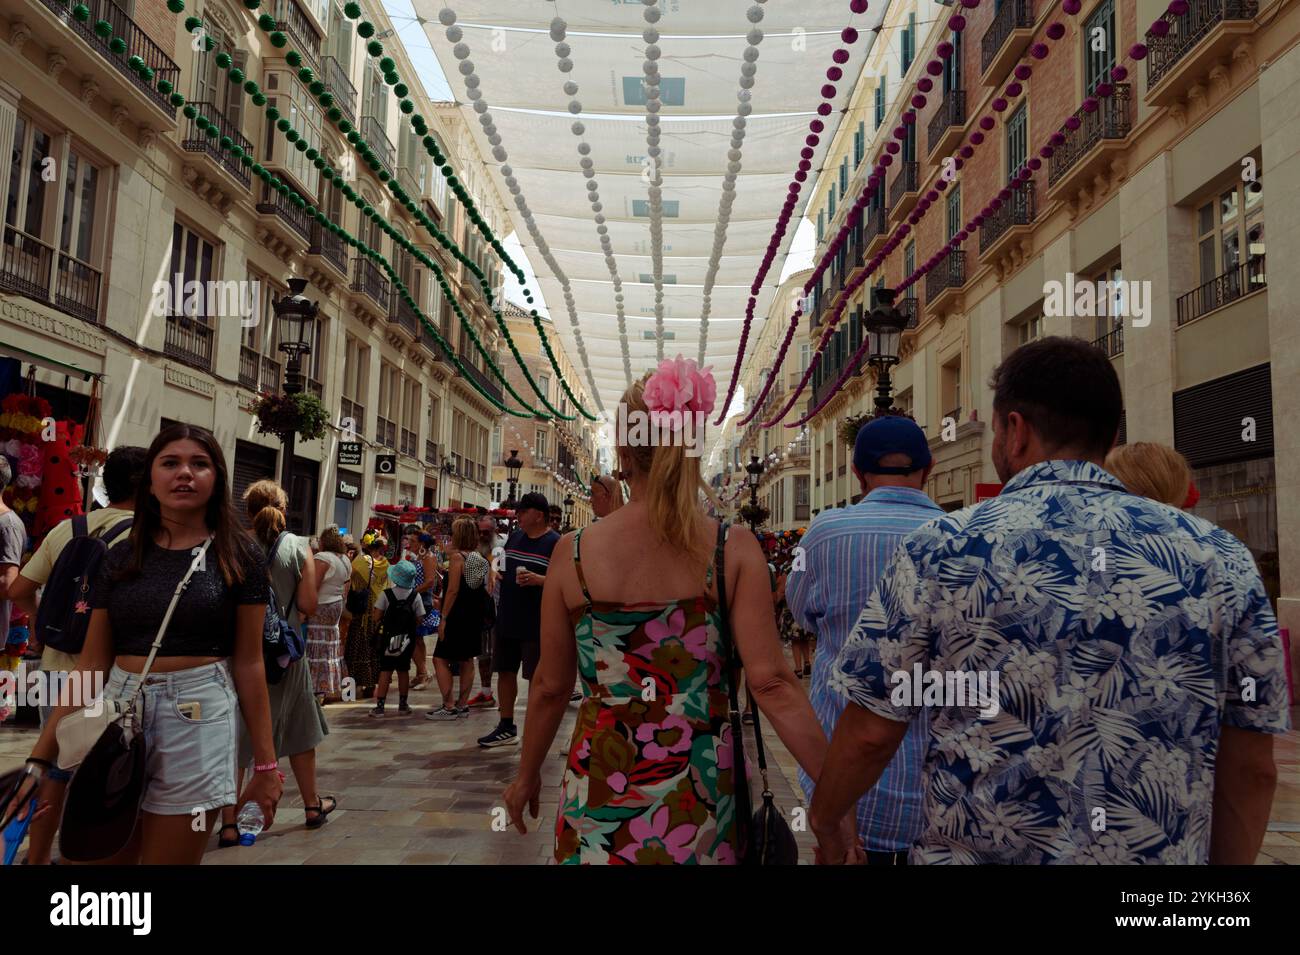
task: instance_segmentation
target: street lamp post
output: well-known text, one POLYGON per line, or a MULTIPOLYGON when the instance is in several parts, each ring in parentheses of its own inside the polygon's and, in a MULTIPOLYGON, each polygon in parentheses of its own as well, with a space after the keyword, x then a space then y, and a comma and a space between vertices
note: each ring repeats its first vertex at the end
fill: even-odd
POLYGON ((878 370, 877 394, 874 400, 875 416, 880 416, 902 413, 892 408, 892 383, 889 370, 900 361, 899 354, 902 334, 909 320, 894 305, 895 290, 886 288, 874 289, 876 306, 863 320, 866 333, 869 339, 869 364, 878 370))
POLYGON ((573 508, 575 501, 571 495, 566 495, 563 502, 565 508, 564 519, 564 526, 567 531, 572 529, 573 523, 573 508))
POLYGON ((510 489, 509 497, 503 506, 509 510, 516 510, 518 503, 518 478, 524 462, 518 458, 518 449, 512 449, 509 457, 504 461, 504 465, 507 470, 510 489))
POLYGON ((746 481, 749 486, 751 507, 749 523, 752 532, 757 533, 757 490, 765 467, 756 454, 751 456, 750 462, 745 468, 747 475, 746 481))
MULTIPOLYGON (((303 379, 301 367, 301 358, 312 350, 306 336, 307 324, 316 321, 319 305, 302 295, 309 282, 306 278, 294 277, 287 280, 290 293, 275 300, 272 307, 280 329, 279 350, 287 355, 283 392, 289 396, 303 392, 303 379)), ((292 496, 292 463, 295 439, 295 432, 281 434, 283 449, 281 473, 281 485, 288 495, 292 496)))

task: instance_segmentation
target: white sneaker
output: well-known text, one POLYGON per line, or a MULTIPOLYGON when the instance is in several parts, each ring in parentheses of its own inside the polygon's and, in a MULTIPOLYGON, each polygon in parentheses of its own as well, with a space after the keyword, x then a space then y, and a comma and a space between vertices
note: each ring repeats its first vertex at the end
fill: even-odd
POLYGON ((444 707, 439 708, 425 713, 426 719, 433 721, 454 721, 460 717, 455 709, 448 709, 444 707))

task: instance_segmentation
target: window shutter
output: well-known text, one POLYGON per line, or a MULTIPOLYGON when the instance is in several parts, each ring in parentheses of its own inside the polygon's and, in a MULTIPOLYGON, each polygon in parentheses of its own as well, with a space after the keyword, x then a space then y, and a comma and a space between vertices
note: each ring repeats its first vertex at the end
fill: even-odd
POLYGON ((1273 411, 1271 400, 1271 369, 1268 363, 1191 387, 1173 395, 1174 427, 1174 445, 1193 467, 1271 457, 1274 453, 1273 411), (1255 442, 1244 442, 1242 438, 1244 417, 1253 418, 1255 423, 1255 442))
MULTIPOLYGON (((244 98, 242 90, 235 84, 227 83, 228 87, 224 112, 232 129, 242 134, 242 118, 244 98)), ((247 73, 248 52, 244 50, 237 50, 232 53, 232 69, 237 68, 247 73)))

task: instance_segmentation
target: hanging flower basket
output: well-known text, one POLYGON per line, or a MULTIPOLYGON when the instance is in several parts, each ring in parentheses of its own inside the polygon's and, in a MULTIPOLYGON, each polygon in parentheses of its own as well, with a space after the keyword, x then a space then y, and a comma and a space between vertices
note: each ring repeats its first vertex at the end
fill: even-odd
POLYGON ((69 449, 68 454, 69 460, 78 467, 83 476, 97 471, 105 465, 109 452, 105 449, 80 445, 69 449))
POLYGON ((311 392, 301 392, 291 395, 263 392, 254 401, 249 409, 257 420, 259 433, 270 434, 283 438, 291 434, 296 434, 304 441, 311 441, 324 436, 329 420, 329 415, 320 401, 311 392))
POLYGON ((843 443, 850 448, 854 447, 859 429, 873 417, 869 414, 850 415, 841 422, 838 429, 839 437, 843 443))
POLYGON ((745 504, 739 510, 739 515, 742 521, 752 524, 756 526, 763 524, 769 517, 769 512, 767 508, 761 505, 751 504, 745 504))

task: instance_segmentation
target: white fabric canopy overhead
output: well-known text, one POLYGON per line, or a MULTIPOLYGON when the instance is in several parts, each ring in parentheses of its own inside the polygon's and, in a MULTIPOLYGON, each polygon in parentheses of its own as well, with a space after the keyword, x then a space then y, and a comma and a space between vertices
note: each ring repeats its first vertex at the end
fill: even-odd
MULTIPOLYGON (((635 35, 573 35, 567 41, 572 48, 573 71, 563 76, 556 69, 555 44, 547 33, 470 27, 464 24, 464 41, 475 51, 474 62, 484 82, 484 94, 492 106, 565 111, 571 98, 561 89, 564 79, 579 84, 578 98, 585 113, 644 115, 645 97, 642 87, 642 62, 646 45, 638 29, 635 35), (493 80, 509 72, 516 80, 499 88, 493 80)), ((743 30, 730 37, 662 37, 660 66, 664 116, 730 115, 735 110, 741 55, 746 43, 743 30)), ((762 41, 754 91, 756 109, 766 113, 804 111, 817 106, 817 94, 834 50, 842 45, 839 32, 771 37, 762 41)), ((716 18, 749 27, 742 10, 733 7, 730 15, 720 9, 716 18)), ((866 44, 859 39, 855 61, 860 72, 866 44)), ((835 2, 847 16, 846 0, 835 2)))
MULTIPOLYGON (((515 168, 555 169, 574 177, 578 160, 577 141, 570 130, 575 117, 497 108, 493 103, 492 115, 515 168)), ((733 119, 697 119, 665 116, 661 124, 663 153, 660 165, 667 175, 713 175, 716 184, 719 171, 725 166, 733 119)), ((797 141, 801 144, 808 131, 809 115, 756 115, 747 120, 742 174, 779 173, 788 181, 792 172, 790 142, 797 141)), ((646 164, 645 124, 639 121, 630 134, 628 119, 593 118, 583 115, 584 139, 591 147, 590 155, 600 176, 621 173, 640 175, 646 164)), ((484 154, 490 164, 496 165, 489 152, 484 154)), ((560 79, 560 74, 552 69, 552 76, 560 79)), ((557 82, 554 92, 563 93, 557 82)))
POLYGON ((756 305, 752 342, 766 313, 818 168, 834 136, 887 4, 874 2, 863 16, 850 13, 846 0, 806 0, 798 4, 721 3, 716 0, 659 0, 655 3, 600 0, 414 0, 414 6, 508 208, 556 332, 572 360, 594 383, 607 410, 616 403, 628 380, 655 364, 657 353, 697 358, 702 342, 722 399, 735 361, 749 291, 782 208, 837 48, 850 53, 813 157, 812 170, 756 305), (839 32, 848 25, 859 31, 857 42, 844 44, 839 32), (660 149, 657 193, 650 147, 660 149), (647 103, 644 76, 657 78, 647 103))
MULTIPOLYGON (((522 0, 465 0, 451 4, 463 24, 487 24, 506 27, 544 28, 556 14, 563 16, 571 31, 585 31, 639 34, 644 26, 643 4, 638 0, 522 0)), ((744 20, 745 2, 727 4, 717 0, 674 0, 660 6, 663 14, 658 26, 664 34, 706 35, 720 33, 743 33, 750 25, 744 20)), ((788 32, 798 28, 807 31, 837 31, 846 25, 847 0, 836 3, 803 2, 767 4, 762 25, 767 32, 788 32)), ((417 13, 433 20, 442 4, 416 2, 417 13)))
MULTIPOLYGON (((600 250, 573 250, 552 248, 553 253, 567 276, 574 282, 588 280, 601 282, 609 289, 609 274, 600 250)), ((665 256, 664 279, 665 283, 691 286, 702 286, 709 263, 708 255, 697 256, 665 256)), ((722 285, 741 285, 747 289, 755 274, 752 260, 744 256, 723 255, 716 281, 722 285)), ((649 282, 653 269, 650 256, 620 253, 616 258, 625 283, 649 282)))

